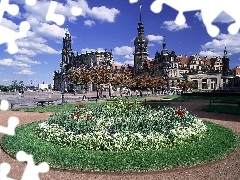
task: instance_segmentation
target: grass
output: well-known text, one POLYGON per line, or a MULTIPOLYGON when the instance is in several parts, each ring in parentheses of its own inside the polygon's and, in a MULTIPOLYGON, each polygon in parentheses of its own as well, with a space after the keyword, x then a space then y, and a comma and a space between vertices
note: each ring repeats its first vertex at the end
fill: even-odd
POLYGON ((97 106, 98 104, 102 104, 100 103, 96 103, 90 102, 92 103, 88 103, 80 102, 82 103, 69 104, 59 105, 43 106, 44 107, 40 106, 36 107, 20 108, 14 109, 16 111, 33 112, 53 112, 68 111, 73 109, 78 104, 84 104, 89 108, 93 108, 97 106))
POLYGON ((226 128, 216 124, 207 121, 205 122, 209 129, 208 136, 202 140, 192 144, 155 151, 149 151, 119 152, 97 151, 85 151, 72 148, 62 147, 37 138, 34 132, 34 129, 39 122, 35 122, 30 124, 24 125, 16 128, 16 136, 11 136, 5 135, 1 140, 1 144, 4 149, 14 157, 18 151, 22 150, 29 154, 33 154, 35 163, 45 162, 49 163, 50 166, 65 169, 72 169, 98 171, 115 171, 119 172, 132 171, 138 171, 159 170, 175 168, 179 167, 192 166, 221 159, 233 152, 239 145, 239 140, 236 134, 226 128))
MULTIPOLYGON (((192 97, 177 95, 167 95, 163 96, 156 96, 136 97, 130 97, 127 99, 131 102, 134 102, 135 100, 140 101, 143 103, 146 98, 146 103, 150 105, 154 108, 155 107, 168 105, 172 102, 180 101, 182 102, 194 99, 202 99, 209 100, 214 98, 214 100, 219 101, 237 101, 235 100, 240 98, 237 96, 210 97, 200 96, 192 96, 192 97), (166 99, 171 99, 167 101, 163 100, 166 99), (163 99, 162 103, 160 100, 163 99)), ((76 104, 85 104, 88 108, 93 108, 105 102, 97 102, 99 103, 91 102, 83 102, 79 103, 71 104, 59 105, 45 106, 41 107, 41 106, 36 107, 32 107, 13 109, 17 111, 34 112, 53 112, 68 111, 75 107, 76 104)), ((239 107, 224 105, 210 105, 212 106, 207 106, 203 109, 204 111, 213 112, 219 112, 231 114, 235 114, 239 115, 240 114, 239 107)), ((114 99, 109 99, 111 100, 106 102, 110 103, 115 100, 114 99)))
POLYGON ((225 105, 206 105, 203 109, 203 111, 212 112, 224 113, 229 114, 240 115, 240 108, 239 106, 225 105))
POLYGON ((206 100, 210 100, 214 98, 214 100, 217 100, 228 101, 240 99, 240 97, 238 96, 189 96, 173 95, 165 95, 164 97, 171 99, 173 100, 171 101, 186 101, 196 99, 206 100))

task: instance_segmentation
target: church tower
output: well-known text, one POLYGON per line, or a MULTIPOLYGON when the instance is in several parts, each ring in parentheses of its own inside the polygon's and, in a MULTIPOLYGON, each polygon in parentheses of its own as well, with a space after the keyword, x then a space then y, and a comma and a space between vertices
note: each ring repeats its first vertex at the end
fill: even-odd
POLYGON ((148 56, 148 54, 149 54, 147 50, 148 42, 147 38, 144 35, 144 26, 143 26, 141 10, 142 5, 140 3, 140 22, 139 20, 137 31, 138 29, 138 36, 135 38, 134 43, 135 48, 134 59, 134 74, 141 74, 143 72, 144 64, 146 64, 148 56))
POLYGON ((64 38, 63 36, 63 47, 61 55, 62 53, 62 61, 60 65, 60 66, 64 64, 68 65, 72 63, 72 59, 74 54, 71 47, 71 36, 68 30, 68 24, 66 29, 65 36, 64 38))
POLYGON ((230 61, 228 56, 227 53, 226 45, 225 44, 224 55, 222 59, 223 66, 222 67, 222 75, 224 76, 228 76, 229 74, 229 61, 230 61))

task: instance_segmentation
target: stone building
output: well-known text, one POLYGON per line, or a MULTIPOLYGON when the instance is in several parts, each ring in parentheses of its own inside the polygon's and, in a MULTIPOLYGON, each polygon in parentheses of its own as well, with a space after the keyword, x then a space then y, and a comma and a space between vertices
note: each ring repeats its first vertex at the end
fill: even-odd
MULTIPOLYGON (((112 49, 109 53, 105 48, 105 52, 97 52, 99 51, 92 52, 88 52, 80 54, 78 52, 75 56, 71 46, 72 39, 67 27, 65 34, 65 37, 63 37, 63 46, 61 54, 62 54, 62 59, 60 65, 60 70, 56 71, 54 71, 54 78, 53 76, 54 84, 54 90, 59 91, 63 90, 61 89, 63 88, 67 90, 72 90, 74 85, 70 83, 67 77, 67 73, 69 69, 73 67, 77 68, 81 65, 83 64, 87 67, 85 68, 97 67, 101 66, 112 67, 113 58, 112 55, 112 49), (65 83, 63 87, 63 82, 65 83)), ((90 85, 88 90, 92 90, 93 86, 91 85, 90 85)))
POLYGON ((138 36, 135 38, 134 43, 135 48, 134 57, 134 68, 133 73, 137 75, 138 74, 145 74, 148 68, 147 62, 149 53, 148 53, 147 49, 148 45, 148 40, 144 35, 144 28, 142 20, 141 9, 141 5, 140 8, 140 22, 139 20, 137 31, 138 29, 138 36))
MULTIPOLYGON (((178 87, 181 82, 191 81, 195 82, 195 87, 200 90, 213 90, 222 89, 234 86, 236 80, 235 76, 240 76, 240 68, 235 68, 235 70, 230 70, 229 65, 229 59, 226 46, 225 45, 223 57, 214 57, 210 58, 206 57, 201 57, 197 54, 188 57, 180 55, 176 55, 175 51, 168 51, 165 36, 163 40, 162 49, 155 53, 155 57, 151 60, 148 59, 148 40, 144 34, 144 27, 142 19, 141 5, 140 8, 140 19, 138 23, 137 34, 136 38, 134 40, 134 66, 115 66, 112 55, 112 51, 108 52, 106 50, 103 52, 88 52, 74 55, 71 45, 71 36, 67 28, 63 39, 62 58, 59 71, 54 71, 54 90, 61 90, 62 87, 68 87, 71 85, 66 77, 66 72, 72 67, 78 67, 83 64, 88 68, 103 66, 112 68, 117 71, 123 68, 127 68, 131 70, 134 75, 143 75, 160 76, 164 78, 166 83, 165 87, 169 89, 173 87, 178 87), (62 82, 66 82, 63 86, 62 82)), ((94 90, 93 86, 89 85, 89 90, 94 90)))
POLYGON ((214 57, 210 58, 206 57, 201 58, 198 54, 193 55, 189 57, 180 55, 176 55, 174 51, 168 52, 165 36, 163 41, 162 50, 156 52, 153 60, 149 60, 148 57, 149 54, 147 50, 148 42, 147 38, 144 35, 144 28, 142 20, 141 7, 140 8, 140 20, 138 24, 138 34, 134 41, 135 52, 134 53, 134 64, 133 68, 134 75, 139 75, 148 74, 152 76, 161 76, 165 79, 167 88, 176 87, 182 82, 189 81, 194 81, 197 89, 202 90, 208 90, 221 89, 227 86, 232 86, 233 78, 234 77, 229 68, 229 58, 227 54, 227 50, 225 46, 223 57, 214 57))

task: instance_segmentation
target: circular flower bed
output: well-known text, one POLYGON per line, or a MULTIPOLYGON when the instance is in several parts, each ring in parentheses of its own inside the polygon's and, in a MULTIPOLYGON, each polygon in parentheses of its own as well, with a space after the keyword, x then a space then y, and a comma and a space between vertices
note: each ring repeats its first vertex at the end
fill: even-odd
POLYGON ((136 102, 131 104, 128 101, 120 100, 119 100, 99 106, 93 109, 89 109, 82 105, 76 105, 75 109, 69 112, 64 112, 58 113, 50 117, 48 120, 41 123, 35 128, 35 132, 38 137, 52 143, 67 147, 71 147, 83 150, 119 151, 136 151, 157 150, 196 142, 206 137, 208 129, 206 125, 185 109, 168 107, 153 109, 149 106, 141 105, 136 102))

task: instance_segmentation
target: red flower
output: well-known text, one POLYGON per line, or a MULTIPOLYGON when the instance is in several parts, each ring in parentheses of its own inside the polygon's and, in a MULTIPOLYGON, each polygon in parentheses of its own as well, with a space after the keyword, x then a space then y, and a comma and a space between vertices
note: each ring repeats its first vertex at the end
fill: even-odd
POLYGON ((175 114, 177 114, 182 117, 183 115, 184 117, 185 111, 180 109, 176 111, 175 110, 175 114))
POLYGON ((78 118, 81 117, 81 113, 78 113, 77 116, 78 118))
POLYGON ((71 118, 74 118, 75 116, 75 114, 73 112, 71 115, 71 118))

